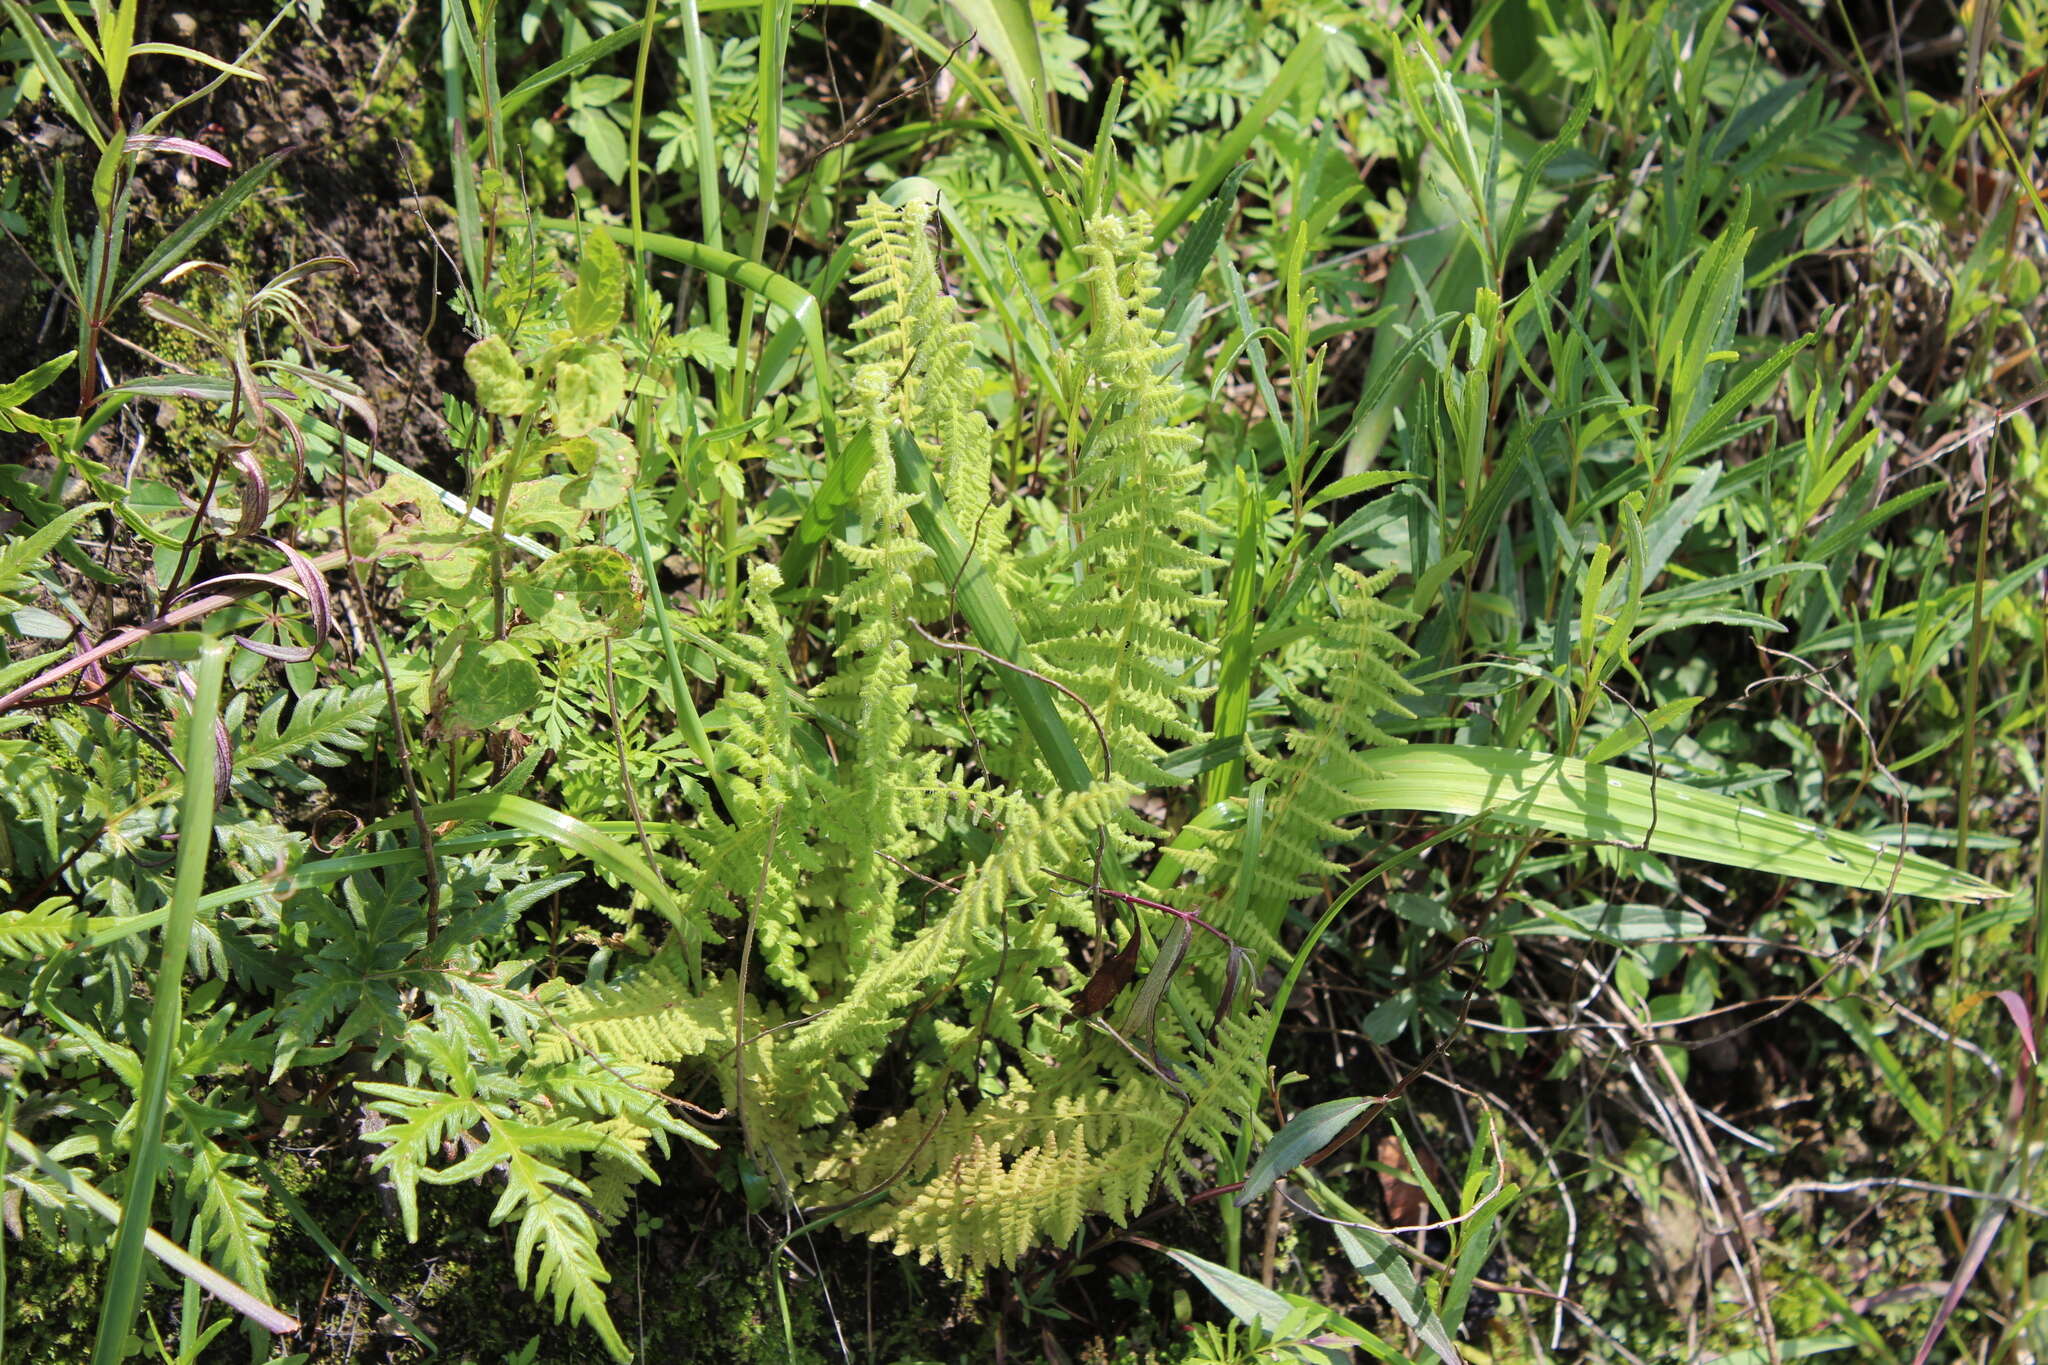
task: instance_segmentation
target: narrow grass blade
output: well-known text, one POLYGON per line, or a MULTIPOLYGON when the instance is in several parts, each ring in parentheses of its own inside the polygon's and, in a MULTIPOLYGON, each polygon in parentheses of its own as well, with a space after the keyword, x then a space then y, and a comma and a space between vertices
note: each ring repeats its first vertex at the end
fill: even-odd
POLYGON ((481 291, 484 279, 484 249, 476 170, 468 142, 464 74, 476 50, 466 0, 442 0, 439 57, 442 71, 443 107, 447 122, 456 224, 465 280, 471 291, 481 291))
POLYGON ((117 307, 143 289, 152 285, 256 192, 291 153, 288 149, 271 155, 246 172, 164 238, 122 283, 114 298, 112 307, 117 307))
POLYGON ((730 810, 730 801, 724 771, 695 704, 677 647, 666 595, 661 590, 652 545, 645 533, 638 498, 628 497, 627 506, 635 544, 647 588, 649 612, 655 622, 672 693, 672 710, 692 751, 703 765, 714 789, 730 810))
MULTIPOLYGON (((1259 567, 1264 495, 1239 473, 1237 480, 1240 509, 1227 583, 1216 691, 1212 705, 1212 730, 1216 741, 1241 744, 1249 716, 1255 639, 1260 625, 1257 608, 1263 588, 1259 567)), ((1244 766, 1235 752, 1230 761, 1207 772, 1203 786, 1204 804, 1212 804, 1236 794, 1245 785, 1244 766)))
POLYGON ((35 66, 56 101, 73 124, 90 136, 97 147, 105 148, 107 137, 91 107, 72 79, 70 70, 57 55, 48 38, 27 7, 14 0, 4 0, 6 12, 21 35, 35 66))
POLYGON ((163 1159, 162 1136, 172 1064, 182 1026, 183 986, 191 934, 211 849, 215 813, 216 725, 230 644, 211 640, 202 650, 196 674, 196 690, 183 738, 184 789, 179 821, 179 839, 172 896, 162 937, 141 1083, 136 1094, 128 1189, 110 1260, 92 1358, 93 1365, 119 1365, 139 1305, 145 1272, 142 1260, 156 1185, 163 1159))
POLYGON ((587 44, 521 81, 501 97, 498 116, 507 121, 529 101, 550 86, 638 39, 644 28, 643 21, 635 21, 587 44))
POLYGON ((874 458, 872 436, 862 429, 850 439, 838 460, 829 462, 824 477, 813 491, 780 564, 788 582, 802 585, 829 537, 837 531, 844 516, 853 505, 874 458))
POLYGON ((1811 1003, 1817 1011, 1843 1029, 1866 1056, 1887 1088, 1928 1139, 1938 1148, 1948 1148, 1952 1134, 1936 1106, 1925 1097, 1902 1061, 1873 1025, 1860 1002, 1853 999, 1815 999, 1811 1003))
POLYGON ((1536 752, 1449 745, 1409 745, 1360 755, 1367 774, 1347 785, 1364 810, 1418 810, 1497 819, 1561 836, 1632 845, 1654 852, 1854 888, 1948 900, 1982 901, 2005 897, 2005 891, 1925 858, 1785 814, 1649 775, 1536 752))
POLYGON ((373 1303, 401 1327, 431 1355, 438 1355, 438 1347, 430 1336, 377 1288, 327 1235, 301 1203, 252 1149, 255 1170, 271 1194, 335 1267, 373 1303))
POLYGON ((1153 238, 1155 248, 1207 201, 1213 191, 1240 159, 1269 120, 1311 75, 1320 75, 1327 30, 1321 22, 1311 22, 1299 42, 1257 100, 1248 108, 1230 132, 1216 143, 1194 178, 1156 222, 1153 238))

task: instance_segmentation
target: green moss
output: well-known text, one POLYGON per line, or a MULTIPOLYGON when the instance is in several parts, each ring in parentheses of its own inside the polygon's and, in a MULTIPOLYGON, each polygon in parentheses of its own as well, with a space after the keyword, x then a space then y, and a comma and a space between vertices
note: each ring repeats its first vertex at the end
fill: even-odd
POLYGON ((106 1259, 104 1249, 53 1239, 31 1222, 23 1239, 6 1238, 6 1291, 3 1311, 6 1329, 3 1358, 12 1365, 73 1365, 89 1357, 98 1314, 100 1276, 106 1259))

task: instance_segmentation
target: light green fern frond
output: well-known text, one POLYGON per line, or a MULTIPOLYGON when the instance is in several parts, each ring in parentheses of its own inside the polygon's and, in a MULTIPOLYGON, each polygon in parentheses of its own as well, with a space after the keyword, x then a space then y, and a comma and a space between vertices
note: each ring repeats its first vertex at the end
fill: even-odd
MULTIPOLYGON (((1344 872, 1324 851, 1348 837, 1337 821, 1355 813, 1357 802, 1344 788, 1360 774, 1359 752, 1399 743, 1380 728, 1377 716, 1410 714, 1398 699, 1417 692, 1395 665, 1413 653, 1392 631, 1412 618, 1376 596, 1391 575, 1366 576, 1339 565, 1334 586, 1334 607, 1314 633, 1327 668, 1326 695, 1317 698, 1289 689, 1304 722, 1285 734, 1283 756, 1253 759, 1254 767, 1269 783, 1258 857, 1230 859, 1231 878, 1249 877, 1255 899, 1282 904, 1300 897, 1312 881, 1344 872)), ((1244 834, 1238 830, 1228 842, 1241 854, 1244 834)))
POLYGON ((1198 1158, 1226 1152, 1257 1104, 1263 1022, 1256 1016, 1239 1015, 1225 1021, 1202 1058, 1182 1061, 1180 1095, 1149 1075, 1134 1076, 1078 1034, 1057 1068, 1042 1066, 1006 1077, 1006 1093, 969 1109, 955 1101, 935 1115, 924 1111, 895 1116, 836 1148, 812 1173, 821 1188, 849 1197, 876 1188, 901 1173, 886 1198, 841 1220, 850 1228, 958 1274, 971 1268, 1014 1265, 1035 1245, 1069 1240, 1087 1215, 1126 1222, 1144 1210, 1156 1193, 1200 1172, 1198 1158))
MULTIPOLYGON (((821 990, 831 988, 893 945, 899 908, 900 869, 918 845, 911 828, 926 804, 916 794, 936 781, 937 756, 911 753, 911 710, 917 689, 904 619, 914 611, 920 575, 932 556, 908 524, 908 509, 917 499, 897 491, 893 461, 877 458, 864 479, 859 503, 865 542, 843 541, 840 548, 857 576, 832 602, 845 628, 846 665, 816 690, 820 708, 850 707, 855 721, 855 750, 817 806, 821 834, 836 847, 831 872, 807 888, 807 898, 831 911, 816 920, 841 932, 824 934, 812 957, 810 978, 821 990)), ((891 389, 879 366, 868 365, 855 382, 876 440, 886 446, 891 389)))
POLYGON ((578 1055, 586 1048, 610 1060, 632 1064, 666 1064, 701 1055, 728 1044, 734 1039, 735 988, 732 977, 710 984, 701 994, 692 992, 682 952, 672 943, 648 961, 623 969, 607 981, 568 988, 546 1001, 548 1028, 534 1036, 534 1060, 542 1065, 578 1055))
POLYGON ((1045 671, 1084 699, 1107 734, 1118 774, 1148 787, 1172 784, 1159 738, 1195 743, 1204 735, 1193 716, 1209 691, 1185 681, 1215 650, 1188 626, 1194 616, 1213 612, 1219 602, 1196 591, 1201 575, 1221 562, 1189 543, 1196 533, 1221 533, 1199 506, 1198 434, 1179 418, 1187 397, 1169 373, 1172 349, 1159 330, 1161 313, 1152 301, 1159 267, 1147 248, 1143 222, 1106 217, 1091 221, 1082 250, 1092 314, 1087 339, 1074 362, 1089 379, 1087 391, 1096 414, 1080 455, 1081 500, 1067 570, 1079 579, 1073 594, 1044 619, 1045 635, 1035 646, 1045 671))
POLYGON ((856 216, 851 235, 854 251, 866 267, 855 278, 854 300, 865 310, 854 326, 864 337, 851 351, 875 377, 856 379, 856 406, 872 428, 877 451, 887 451, 889 430, 898 423, 912 433, 939 475, 941 489, 956 524, 985 559, 1006 547, 1009 536, 1007 510, 991 501, 993 434, 978 404, 988 378, 973 360, 974 326, 963 317, 959 303, 941 287, 940 265, 931 233, 936 207, 928 196, 912 195, 895 207, 872 195, 856 216), (887 399, 877 402, 862 391, 861 384, 885 386, 887 399))
POLYGON ((0 912, 0 958, 25 958, 50 955, 60 950, 85 932, 87 917, 70 897, 60 896, 46 899, 31 909, 0 912))
POLYGON ((1114 782, 1042 797, 1004 796, 995 800, 1005 830, 995 849, 969 872, 951 902, 918 935, 867 963, 844 997, 820 1019, 798 1030, 775 1051, 777 1073, 772 1082, 779 1093, 805 1099, 804 1123, 827 1123, 843 1111, 849 1094, 866 1080, 888 1035, 900 1024, 903 1011, 935 982, 952 974, 983 932, 1021 903, 1049 893, 1049 870, 1084 871, 1099 831, 1126 815, 1135 787, 1114 782))
POLYGON ((762 964, 778 983, 810 1000, 817 994, 806 967, 806 955, 817 939, 807 930, 797 891, 802 880, 816 871, 819 862, 809 837, 815 780, 800 756, 802 692, 790 674, 790 631, 773 599, 783 580, 773 564, 761 563, 752 570, 744 602, 755 631, 730 635, 726 642, 737 676, 724 701, 729 719, 731 827, 711 821, 703 829, 683 833, 680 840, 702 872, 684 896, 686 910, 730 913, 733 906, 747 906, 762 964))

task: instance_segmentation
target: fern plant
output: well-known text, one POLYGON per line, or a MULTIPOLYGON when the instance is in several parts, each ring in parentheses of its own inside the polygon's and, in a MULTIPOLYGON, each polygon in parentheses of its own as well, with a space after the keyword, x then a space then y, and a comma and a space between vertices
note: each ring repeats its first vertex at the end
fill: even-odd
POLYGON ((779 574, 758 568, 747 600, 753 631, 730 647, 745 683, 730 696, 734 821, 686 836, 698 872, 692 904, 736 906, 759 973, 693 997, 673 950, 600 986, 567 990, 554 1009, 596 1051, 615 1063, 674 1065, 706 1050, 719 1017, 703 1002, 734 989, 729 1038, 740 1046, 717 1076, 754 1156, 804 1206, 856 1205, 843 1222, 958 1273, 1015 1262, 1037 1243, 1071 1237, 1085 1217, 1131 1218, 1252 1117, 1263 1021, 1241 1008, 1208 1028, 1215 1009, 1179 971, 1181 921, 1123 931, 1159 940, 1149 986, 1101 1019, 1072 1019, 1071 1000, 1106 916, 1088 890, 1145 856, 1162 832, 1132 812, 1133 799, 1162 780, 1160 744, 1200 738, 1200 691, 1179 677, 1210 654, 1189 625, 1214 604, 1189 586, 1212 562, 1188 544, 1208 524, 1192 494, 1199 477, 1176 383, 1160 376, 1163 351, 1141 225, 1104 217, 1091 227, 1089 270, 1075 283, 1091 316, 1075 362, 1093 419, 1074 439, 1087 490, 1072 546, 1032 560, 1012 554, 1007 510, 991 496, 991 426, 972 400, 985 383, 973 360, 973 329, 940 283, 929 196, 869 200, 855 223, 859 344, 845 421, 886 452, 903 432, 939 473, 935 489, 994 579, 1022 599, 1064 580, 1076 587, 1031 612, 1039 674, 1062 689, 1074 725, 1100 727, 1110 762, 1090 783, 1060 791, 1027 745, 977 735, 970 765, 938 721, 972 690, 972 728, 998 715, 981 694, 1022 660, 983 658, 944 637, 954 601, 913 516, 926 496, 903 492, 893 460, 877 458, 860 484, 855 527, 840 542, 850 574, 831 597, 840 668, 802 696, 788 673, 789 629, 776 602, 779 574), (895 1112, 874 1120, 872 1083, 885 1058, 915 1078, 895 1112), (831 721, 832 759, 802 757, 811 717, 831 721))

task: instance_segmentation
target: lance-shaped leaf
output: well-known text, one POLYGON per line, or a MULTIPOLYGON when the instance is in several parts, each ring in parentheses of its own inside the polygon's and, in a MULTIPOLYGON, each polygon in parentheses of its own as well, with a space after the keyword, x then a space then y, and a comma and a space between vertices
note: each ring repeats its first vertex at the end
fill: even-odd
POLYGON ((1362 774, 1346 784, 1362 810, 1428 811, 1493 819, 1565 837, 1624 844, 1654 852, 1860 889, 1949 900, 1983 901, 2005 897, 2006 891, 1917 855, 1726 796, 1645 774, 1544 753, 1455 745, 1408 745, 1360 754, 1362 774))

